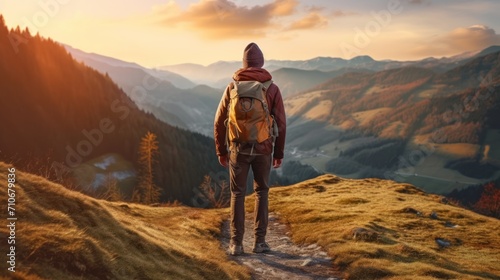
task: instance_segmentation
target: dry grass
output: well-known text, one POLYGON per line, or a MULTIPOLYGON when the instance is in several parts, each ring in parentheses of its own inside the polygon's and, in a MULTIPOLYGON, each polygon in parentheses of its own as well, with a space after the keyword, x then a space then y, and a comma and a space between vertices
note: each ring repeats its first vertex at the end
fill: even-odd
MULTIPOLYGON (((16 269, 15 276, 19 279, 236 279, 250 279, 249 271, 228 259, 218 239, 223 218, 227 215, 224 211, 195 209, 181 206, 169 207, 151 207, 133 204, 108 202, 94 199, 76 192, 69 191, 60 185, 52 183, 40 177, 16 171, 17 220, 16 235, 16 269)), ((0 181, 4 187, 0 189, 2 200, 6 204, 7 165, 0 162, 0 181)), ((6 278, 14 275, 3 268, 0 277, 6 278)), ((0 236, 7 236, 7 227, 0 227, 0 236)))
POLYGON ((313 107, 308 110, 303 116, 304 118, 319 121, 327 121, 331 115, 331 111, 333 108, 333 102, 330 100, 322 100, 317 104, 313 107))
POLYGON ((369 124, 372 119, 380 114, 385 114, 389 113, 394 110, 393 108, 383 107, 381 108, 380 108, 364 111, 357 112, 352 114, 352 116, 359 124, 359 125, 363 127, 369 124))
POLYGON ((402 136, 404 136, 408 127, 408 125, 400 121, 397 121, 393 122, 385 128, 383 130, 380 134, 381 139, 382 138, 405 138, 402 136))
POLYGON ((435 85, 418 93, 418 97, 422 99, 425 99, 432 98, 435 94, 439 92, 439 89, 443 87, 444 86, 437 85, 435 85))
POLYGON ((463 143, 455 143, 451 144, 435 144, 436 150, 436 152, 458 159, 463 158, 475 158, 478 154, 480 150, 481 146, 479 145, 463 143))
MULTIPOLYGON (((441 197, 427 194, 410 185, 376 179, 350 180, 326 175, 294 186, 271 189, 270 206, 290 227, 294 242, 321 245, 332 258, 332 264, 344 272, 349 279, 500 279, 500 252, 499 221, 441 202, 441 197), (451 246, 440 249, 434 238, 449 240, 451 246), (436 218, 429 217, 434 211, 436 218)), ((227 215, 227 210, 203 210, 180 206, 164 207, 151 207, 133 204, 107 202, 90 198, 36 176, 17 171, 16 193, 17 197, 16 260, 16 279, 250 279, 249 270, 228 259, 218 240, 221 222, 227 215)), ((7 165, 0 162, 0 183, 7 182, 7 165)), ((4 268, 0 273, 0 278, 7 279, 13 275, 4 268)), ((6 201, 6 187, 0 188, 1 200, 6 201)), ((0 235, 6 237, 7 227, 0 227, 0 235)), ((247 209, 251 210, 254 201, 247 201, 247 209)))
POLYGON ((372 95, 372 94, 380 92, 384 90, 384 87, 383 86, 375 85, 366 90, 365 94, 364 94, 365 96, 372 95))
POLYGON ((290 98, 285 101, 285 105, 287 109, 287 114, 291 115, 304 114, 306 110, 307 111, 310 110, 311 106, 315 106, 317 102, 317 98, 321 96, 322 92, 323 91, 314 91, 316 92, 312 92, 302 95, 298 95, 292 98, 290 98))
POLYGON ((327 175, 321 177, 292 186, 272 189, 270 196, 270 206, 272 211, 276 211, 291 227, 292 237, 295 242, 308 244, 316 243, 324 248, 333 259, 333 265, 346 272, 346 278, 353 279, 500 279, 500 237, 498 233, 500 229, 500 220, 486 217, 452 205, 442 204, 440 196, 427 194, 411 185, 376 179, 350 180, 327 175), (442 238, 450 241, 451 246, 440 249, 434 238, 442 238), (433 211, 438 215, 436 219, 429 217, 433 211))

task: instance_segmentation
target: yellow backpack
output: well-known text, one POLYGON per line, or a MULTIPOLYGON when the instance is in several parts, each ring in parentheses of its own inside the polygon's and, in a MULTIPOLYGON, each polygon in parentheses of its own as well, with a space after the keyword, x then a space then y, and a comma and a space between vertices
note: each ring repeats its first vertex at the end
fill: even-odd
POLYGON ((227 137, 229 142, 244 143, 249 143, 254 144, 263 142, 271 137, 277 137, 277 127, 273 117, 270 113, 266 97, 267 89, 274 81, 270 80, 263 83, 256 81, 234 81, 234 86, 230 93, 230 100, 228 114, 228 119, 226 120, 227 132, 227 137))

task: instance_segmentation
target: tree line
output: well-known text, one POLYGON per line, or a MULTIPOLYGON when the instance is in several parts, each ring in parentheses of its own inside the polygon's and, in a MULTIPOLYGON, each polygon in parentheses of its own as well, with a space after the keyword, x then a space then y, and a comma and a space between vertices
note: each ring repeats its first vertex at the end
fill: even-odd
POLYGON ((155 135, 158 146, 156 158, 157 164, 152 167, 155 185, 161 189, 160 201, 169 201, 178 200, 189 205, 194 189, 201 184, 205 174, 223 170, 218 165, 213 146, 213 140, 200 134, 177 128, 162 122, 152 115, 139 109, 136 105, 110 78, 85 65, 74 60, 61 45, 53 40, 31 35, 28 30, 8 29, 0 15, 0 108, 0 118, 6 122, 0 128, 0 160, 16 163, 17 167, 21 169, 36 160, 43 162, 50 158, 49 166, 45 170, 50 169, 49 179, 58 180, 62 175, 69 176, 73 168, 87 161, 107 153, 116 153, 121 155, 139 170, 141 139, 149 132, 155 135))

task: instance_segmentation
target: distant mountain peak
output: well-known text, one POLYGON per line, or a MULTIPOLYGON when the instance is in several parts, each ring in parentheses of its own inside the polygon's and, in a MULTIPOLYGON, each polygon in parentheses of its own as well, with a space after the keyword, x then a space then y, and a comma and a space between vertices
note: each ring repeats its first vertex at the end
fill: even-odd
POLYGON ((231 65, 235 63, 240 63, 240 61, 224 61, 220 60, 220 61, 215 62, 209 65, 210 66, 229 65, 231 65))
POLYGON ((350 61, 353 62, 358 62, 356 63, 363 62, 374 62, 375 60, 371 57, 367 55, 360 55, 362 56, 357 56, 351 59, 350 61))
POLYGON ((500 50, 500 46, 496 45, 493 45, 489 47, 484 49, 475 56, 482 56, 497 52, 499 52, 500 50))

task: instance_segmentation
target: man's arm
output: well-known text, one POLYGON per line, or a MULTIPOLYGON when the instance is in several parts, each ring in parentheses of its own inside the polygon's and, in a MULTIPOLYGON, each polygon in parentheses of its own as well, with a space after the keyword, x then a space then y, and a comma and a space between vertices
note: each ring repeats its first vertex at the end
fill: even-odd
POLYGON ((229 101, 229 97, 230 85, 228 85, 222 96, 217 110, 215 115, 214 124, 214 135, 216 151, 217 155, 221 157, 227 156, 228 152, 226 142, 226 135, 227 129, 225 123, 227 116, 228 105, 229 101))
MULTIPOLYGON (((285 142, 286 136, 286 117, 285 110, 281 93, 278 87, 276 85, 277 91, 274 100, 273 104, 272 113, 274 117, 278 127, 278 136, 275 141, 275 144, 273 158, 279 160, 283 159, 284 155, 285 142)), ((273 161, 273 165, 278 165, 278 168, 281 164, 281 161, 278 163, 273 161)))

